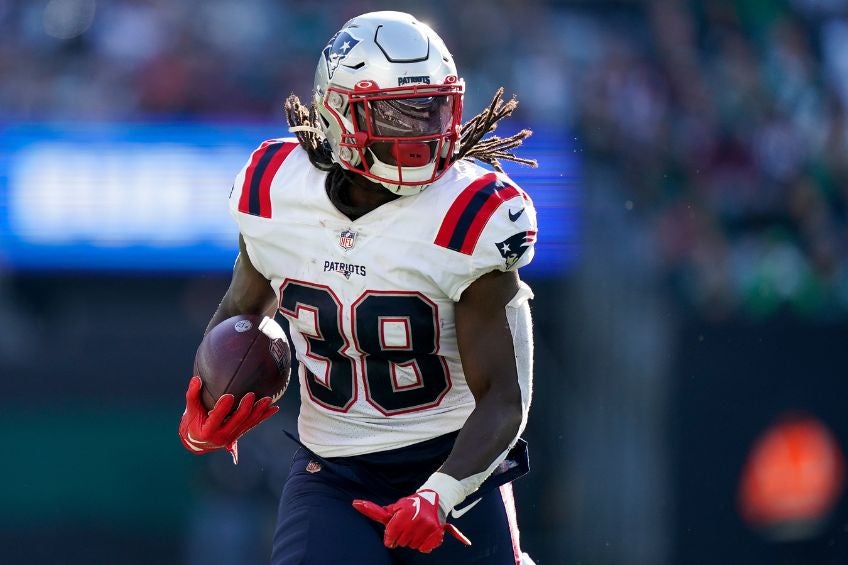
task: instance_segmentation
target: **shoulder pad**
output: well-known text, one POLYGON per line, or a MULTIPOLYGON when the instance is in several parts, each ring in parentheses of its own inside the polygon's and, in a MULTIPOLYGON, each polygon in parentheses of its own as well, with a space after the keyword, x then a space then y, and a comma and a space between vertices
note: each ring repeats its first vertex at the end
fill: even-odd
POLYGON ((288 156, 298 145, 297 140, 287 139, 273 139, 264 142, 253 152, 247 164, 237 178, 233 188, 234 192, 230 199, 237 199, 237 208, 239 212, 261 217, 268 218, 272 217, 271 193, 271 182, 288 156))
POLYGON ((475 180, 460 192, 446 213, 435 239, 434 244, 468 255, 474 255, 482 234, 487 231, 487 239, 495 238, 494 244, 505 243, 515 248, 513 239, 521 237, 523 243, 534 242, 536 233, 535 210, 528 195, 514 184, 507 176, 492 172, 488 172, 475 180), (505 206, 508 201, 511 205, 505 206))
POLYGON ((465 288, 481 276, 493 271, 512 271, 521 268, 533 259, 537 233, 536 212, 530 197, 504 174, 487 172, 474 178, 454 196, 436 236, 434 244, 463 255, 466 260, 456 261, 452 276, 444 291, 454 300, 459 300, 465 288))

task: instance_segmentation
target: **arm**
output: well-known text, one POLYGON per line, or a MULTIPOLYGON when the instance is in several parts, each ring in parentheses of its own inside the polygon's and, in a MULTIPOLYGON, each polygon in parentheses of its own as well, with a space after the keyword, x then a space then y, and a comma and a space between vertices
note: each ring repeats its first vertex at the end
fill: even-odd
POLYGON ((439 509, 442 518, 446 518, 453 508, 478 488, 504 458, 523 430, 528 415, 532 389, 532 334, 530 310, 527 301, 532 295, 528 287, 522 283, 514 271, 493 271, 481 276, 466 289, 456 307, 455 314, 458 344, 466 380, 475 399, 475 408, 461 429, 450 455, 441 468, 428 479, 419 491, 431 490, 439 495, 439 509))
POLYGON ((516 272, 493 271, 480 277, 466 289, 456 307, 455 316, 458 343, 466 380, 475 399, 475 409, 466 421, 447 460, 415 493, 385 507, 363 500, 354 501, 354 507, 367 516, 386 525, 384 543, 387 547, 406 546, 426 553, 439 546, 446 530, 463 543, 471 544, 453 525, 443 522, 453 507, 472 493, 504 458, 523 428, 530 402, 532 369, 532 344, 529 309, 526 301, 531 295, 528 288, 520 282, 516 272))
POLYGON ((479 278, 466 289, 455 309, 457 337, 463 368, 468 385, 475 398, 476 406, 461 430, 453 449, 440 471, 458 480, 462 480, 486 471, 492 464, 517 438, 524 416, 521 390, 519 384, 513 338, 506 315, 507 304, 519 291, 518 273, 494 271, 479 278))
MULTIPOLYGON (((244 395, 234 412, 235 397, 231 394, 223 394, 211 411, 206 411, 201 401, 202 377, 196 375, 191 379, 186 396, 186 408, 179 424, 179 435, 184 446, 192 453, 199 454, 225 449, 231 453, 235 464, 238 460, 237 440, 251 429, 278 411, 278 407, 272 405, 270 396, 257 400, 252 392, 244 395)), ((240 253, 236 261, 230 286, 208 324, 206 332, 225 319, 240 314, 263 314, 274 307, 275 294, 264 277, 255 268, 250 261, 243 238, 239 237, 240 253)))
POLYGON ((239 235, 239 254, 236 261, 230 285, 218 307, 212 317, 204 333, 207 333, 221 321, 240 314, 250 314, 261 315, 274 308, 276 299, 275 294, 268 281, 253 265, 250 260, 243 237, 239 235))

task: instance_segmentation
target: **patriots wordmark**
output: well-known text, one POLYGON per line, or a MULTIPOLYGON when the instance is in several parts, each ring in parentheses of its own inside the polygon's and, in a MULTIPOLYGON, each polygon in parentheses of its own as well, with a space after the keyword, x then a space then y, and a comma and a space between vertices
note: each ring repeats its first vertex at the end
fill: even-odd
POLYGON ((343 275, 349 279, 352 274, 362 276, 366 276, 366 266, 328 260, 324 262, 324 272, 336 272, 343 275))
POLYGON ((431 84, 429 75, 423 75, 421 76, 406 76, 398 77, 398 86, 401 86, 409 84, 431 84))

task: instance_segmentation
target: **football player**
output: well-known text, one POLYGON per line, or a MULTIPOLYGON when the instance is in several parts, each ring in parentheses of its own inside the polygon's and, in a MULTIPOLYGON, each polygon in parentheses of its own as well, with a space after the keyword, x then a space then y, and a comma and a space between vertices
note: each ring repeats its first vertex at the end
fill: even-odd
MULTIPOLYGON (((517 103, 503 101, 501 88, 488 108, 461 126, 464 86, 448 48, 430 27, 401 12, 374 12, 351 19, 324 47, 316 70, 313 99, 308 109, 293 95, 285 104, 292 137, 261 143, 237 177, 230 198, 231 211, 240 229, 240 249, 231 284, 208 327, 237 314, 261 314, 276 309, 286 319, 299 364, 301 403, 298 427, 300 444, 281 497, 272 554, 274 564, 515 563, 522 561, 509 480, 526 467, 519 437, 527 421, 532 381, 531 291, 516 272, 533 258, 537 217, 530 197, 500 170, 499 158, 535 165, 510 153, 530 132, 526 130, 508 138, 486 137, 517 103), (491 165, 494 170, 473 163, 472 158, 491 165)), ((270 402, 247 394, 232 413, 233 397, 225 394, 208 414, 200 402, 201 379, 191 379, 179 436, 194 454, 225 449, 236 455, 237 438, 278 410, 270 402)))

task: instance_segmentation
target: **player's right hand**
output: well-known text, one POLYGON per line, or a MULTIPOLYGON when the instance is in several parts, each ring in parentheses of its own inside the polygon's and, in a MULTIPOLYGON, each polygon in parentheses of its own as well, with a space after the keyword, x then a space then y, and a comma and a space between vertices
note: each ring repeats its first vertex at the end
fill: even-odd
POLYGON ((272 404, 272 399, 268 396, 255 401, 255 393, 248 393, 243 397, 235 411, 231 413, 235 400, 233 394, 224 394, 218 400, 212 410, 207 411, 201 400, 202 379, 195 375, 190 381, 186 395, 186 407, 179 424, 179 436, 186 449, 195 454, 201 454, 225 448, 232 455, 234 464, 238 464, 238 455, 237 440, 251 429, 277 412, 280 408, 272 404))
POLYGON ((442 544, 445 532, 449 533, 465 545, 471 545, 471 541, 453 525, 442 521, 439 514, 439 496, 434 490, 424 489, 387 506, 381 506, 371 501, 359 499, 353 501, 354 508, 369 518, 385 525, 384 545, 391 549, 398 547, 408 547, 424 553, 429 553, 442 544))

